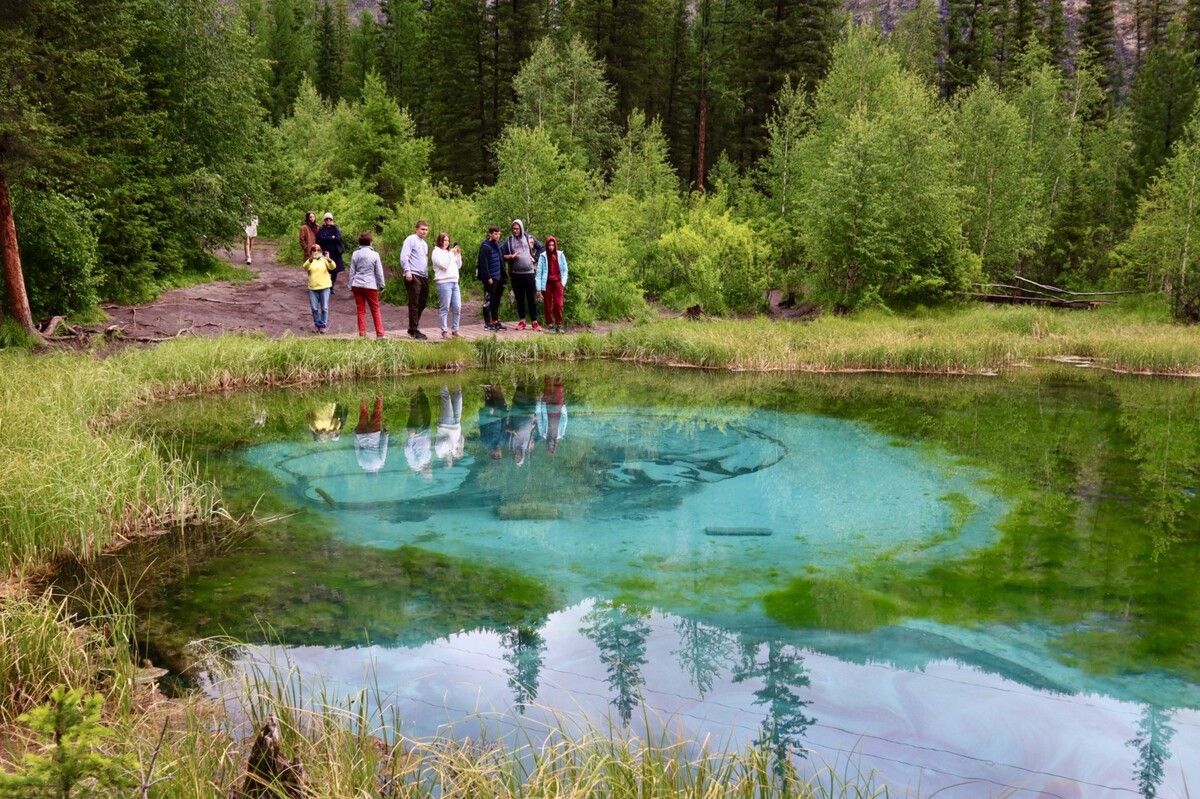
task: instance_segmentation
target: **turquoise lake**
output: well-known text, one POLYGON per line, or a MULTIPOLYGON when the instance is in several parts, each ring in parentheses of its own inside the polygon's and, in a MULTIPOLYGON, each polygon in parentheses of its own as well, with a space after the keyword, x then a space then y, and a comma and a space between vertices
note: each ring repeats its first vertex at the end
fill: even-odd
POLYGON ((297 674, 303 695, 383 704, 406 736, 456 735, 520 740, 549 724, 668 735, 720 748, 762 746, 811 773, 828 764, 874 772, 899 795, 1088 797, 1181 796, 1200 780, 1200 388, 1189 383, 1122 379, 1077 371, 1031 371, 999 379, 827 378, 737 375, 595 366, 436 376, 176 402, 150 411, 137 425, 173 449, 189 451, 222 488, 232 509, 272 520, 238 540, 149 544, 120 554, 121 573, 145 573, 141 608, 149 650, 194 687, 229 696, 241 675, 271 665, 297 674), (214 661, 199 642, 228 635, 241 643, 214 661))

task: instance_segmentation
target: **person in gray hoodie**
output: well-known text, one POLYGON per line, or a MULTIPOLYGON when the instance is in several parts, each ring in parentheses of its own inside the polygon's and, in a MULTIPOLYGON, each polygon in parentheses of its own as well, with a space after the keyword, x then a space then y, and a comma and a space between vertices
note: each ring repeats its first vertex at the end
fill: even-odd
POLYGON ((507 266, 512 285, 518 318, 517 330, 526 330, 526 317, 531 321, 533 330, 540 330, 536 304, 536 264, 542 252, 542 245, 526 231, 522 220, 516 218, 512 224, 512 234, 503 241, 501 247, 502 256, 507 266))
POLYGON ((352 254, 349 275, 349 284, 356 303, 358 332, 360 337, 366 337, 365 309, 370 307, 377 338, 383 338, 385 333, 381 315, 379 295, 385 284, 382 263, 379 254, 372 248, 373 238, 371 232, 364 232, 359 237, 359 248, 352 254))

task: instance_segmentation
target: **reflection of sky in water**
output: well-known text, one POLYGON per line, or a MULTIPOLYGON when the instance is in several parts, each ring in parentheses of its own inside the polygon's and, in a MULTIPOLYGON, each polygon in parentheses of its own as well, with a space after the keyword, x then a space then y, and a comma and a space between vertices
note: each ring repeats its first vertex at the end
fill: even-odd
MULTIPOLYGON (((762 411, 570 410, 570 426, 552 455, 535 432, 544 410, 529 403, 462 421, 467 444, 460 459, 414 470, 407 455, 438 442, 413 441, 413 431, 390 429, 390 453, 378 473, 361 470, 352 435, 335 442, 300 439, 260 445, 243 453, 247 461, 279 475, 291 497, 323 515, 339 540, 387 550, 410 544, 477 564, 517 570, 549 585, 566 606, 535 628, 466 632, 414 646, 361 646, 361 637, 348 628, 342 649, 289 638, 285 647, 247 647, 247 660, 284 658, 343 697, 376 683, 391 693, 409 735, 430 735, 448 724, 464 735, 554 722, 555 715, 642 727, 644 707, 655 727, 728 747, 758 742, 807 754, 810 763, 844 762, 852 752, 863 769, 877 768, 890 785, 927 795, 951 785, 941 797, 998 796, 1006 785, 1046 796, 1118 796, 1156 785, 1164 797, 1200 781, 1189 753, 1200 752, 1200 712, 1200 696, 1198 686, 1156 673, 1099 677, 1064 665, 1052 652, 1053 629, 1043 626, 957 628, 926 621, 907 622, 862 633, 787 629, 769 620, 759 598, 809 569, 831 574, 878 556, 916 564, 932 563, 992 543, 1007 504, 983 486, 985 476, 920 447, 899 446, 862 425, 828 418, 762 411), (612 602, 631 591, 655 609, 633 610, 612 602), (705 535, 711 527, 770 534, 740 537, 705 535)), ((416 436, 437 434, 429 423, 416 436)))
MULTIPOLYGON (((668 731, 687 740, 708 740, 713 748, 742 746, 763 739, 765 723, 794 722, 795 739, 813 766, 851 762, 865 770, 877 769, 893 787, 926 796, 951 785, 938 796, 960 798, 1003 795, 1005 785, 1020 789, 1016 796, 1108 797, 1138 795, 1132 775, 1145 761, 1134 742, 1154 711, 1141 705, 1094 694, 1069 695, 1033 689, 1009 678, 948 659, 933 660, 918 670, 896 669, 880 663, 851 661, 751 633, 739 635, 652 611, 638 619, 644 651, 634 662, 641 701, 630 718, 633 733, 668 731), (790 691, 800 702, 772 706, 770 697, 790 691), (723 653, 715 662, 706 656, 716 647, 723 653)), ((552 615, 540 631, 540 668, 536 669, 536 697, 519 716, 513 712, 515 676, 524 674, 514 638, 490 632, 465 632, 413 648, 357 647, 337 650, 308 646, 247 648, 246 659, 290 663, 308 676, 319 675, 330 693, 345 698, 376 683, 391 694, 384 699, 404 721, 403 734, 420 737, 448 731, 478 739, 482 731, 518 744, 547 725, 581 729, 586 724, 620 724, 614 670, 607 667, 595 617, 605 608, 584 602, 552 615)), ((1160 796, 1176 796, 1185 774, 1191 786, 1199 775, 1193 753, 1200 751, 1200 711, 1166 710, 1158 718, 1174 731, 1160 752, 1166 777, 1160 796)))

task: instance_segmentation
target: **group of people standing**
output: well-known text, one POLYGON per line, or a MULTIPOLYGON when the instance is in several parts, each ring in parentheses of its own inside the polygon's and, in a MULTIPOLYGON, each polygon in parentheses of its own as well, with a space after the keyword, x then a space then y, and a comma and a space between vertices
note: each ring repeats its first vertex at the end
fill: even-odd
MULTIPOLYGON (((482 286, 484 327, 494 333, 507 328, 499 320, 499 309, 505 285, 511 282, 518 317, 517 330, 543 330, 538 320, 537 297, 543 299, 547 327, 562 333, 564 293, 568 278, 568 262, 555 237, 548 235, 544 245, 526 231, 520 219, 512 221, 511 235, 501 241, 501 230, 493 225, 479 248, 475 273, 482 286)), ((420 329, 421 317, 428 304, 431 276, 438 299, 441 338, 460 338, 462 296, 459 284, 463 250, 444 232, 438 234, 431 255, 427 242, 429 224, 420 219, 401 247, 399 267, 405 283, 408 306, 408 336, 421 341, 428 338, 420 329)), ((329 303, 339 275, 347 270, 344 261, 345 243, 331 213, 327 213, 318 227, 315 212, 308 212, 300 229, 300 245, 304 253, 313 324, 318 335, 326 332, 329 320, 329 303)), ((348 281, 355 302, 359 337, 366 337, 366 314, 369 309, 377 338, 386 336, 378 299, 386 281, 381 257, 373 248, 373 235, 367 231, 358 236, 358 248, 351 254, 348 281)))

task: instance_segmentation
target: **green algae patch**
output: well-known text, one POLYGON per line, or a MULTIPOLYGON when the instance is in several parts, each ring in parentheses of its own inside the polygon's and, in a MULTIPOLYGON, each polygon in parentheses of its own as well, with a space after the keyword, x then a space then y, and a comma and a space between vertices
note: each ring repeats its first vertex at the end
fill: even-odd
POLYGON ((854 632, 866 632, 895 623, 905 615, 903 605, 892 597, 849 580, 833 578, 800 578, 794 580, 784 589, 767 593, 762 600, 763 610, 774 620, 790 627, 835 630, 854 632))

